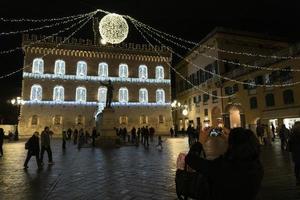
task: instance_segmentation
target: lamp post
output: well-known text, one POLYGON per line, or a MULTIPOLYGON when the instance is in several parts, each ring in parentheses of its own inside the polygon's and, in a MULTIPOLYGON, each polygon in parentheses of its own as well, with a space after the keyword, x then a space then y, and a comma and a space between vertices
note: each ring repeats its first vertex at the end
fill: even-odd
POLYGON ((177 111, 182 109, 182 113, 181 114, 185 116, 189 115, 188 114, 188 106, 186 105, 181 104, 181 103, 176 100, 174 100, 171 104, 173 121, 175 129, 175 135, 178 130, 178 129, 177 120, 178 122, 177 115, 177 111))
MULTIPOLYGON (((18 121, 19 123, 20 115, 20 107, 22 104, 23 106, 25 102, 24 101, 21 97, 18 97, 11 99, 10 102, 13 106, 18 106, 18 121)), ((18 140, 18 125, 16 126, 15 135, 15 140, 18 140)))

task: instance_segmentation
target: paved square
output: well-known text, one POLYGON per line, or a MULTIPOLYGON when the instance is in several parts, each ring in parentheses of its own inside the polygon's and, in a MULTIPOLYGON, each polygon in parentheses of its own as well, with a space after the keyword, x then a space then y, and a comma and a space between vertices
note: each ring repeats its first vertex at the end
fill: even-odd
MULTIPOLYGON (((0 158, 0 199, 7 200, 24 200, 28 199, 32 200, 41 199, 114 199, 168 199, 172 200, 176 199, 175 190, 174 176, 176 168, 176 159, 179 152, 188 150, 187 138, 169 138, 164 144, 164 148, 161 152, 154 147, 156 143, 152 143, 149 149, 144 149, 142 146, 138 147, 123 147, 119 149, 105 150, 89 148, 83 148, 79 150, 71 143, 67 143, 67 148, 65 152, 61 151, 61 140, 53 140, 52 142, 55 165, 51 166, 47 166, 47 155, 44 156, 45 167, 40 173, 37 169, 34 157, 30 162, 28 171, 23 171, 23 164, 25 157, 24 141, 4 144, 5 157, 0 158)), ((290 200, 300 199, 300 188, 296 188, 290 158, 287 152, 281 152, 278 142, 272 147, 263 147, 262 159, 264 164, 265 171, 265 175, 259 199, 281 200, 286 199, 290 200)))

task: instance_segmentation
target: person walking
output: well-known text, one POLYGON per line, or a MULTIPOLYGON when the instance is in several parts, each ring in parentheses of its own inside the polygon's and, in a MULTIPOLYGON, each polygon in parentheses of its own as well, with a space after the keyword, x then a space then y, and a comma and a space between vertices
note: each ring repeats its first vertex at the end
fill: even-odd
POLYGON ((78 131, 76 128, 73 133, 73 142, 75 146, 77 144, 78 136, 78 131))
POLYGON ((290 151, 292 155, 292 159, 294 163, 294 170, 296 181, 296 185, 300 185, 300 122, 295 122, 295 123, 292 129, 292 133, 289 142, 289 151, 290 151))
POLYGON ((150 127, 149 130, 150 141, 153 142, 154 135, 155 133, 155 129, 152 127, 150 127))
POLYGON ((134 143, 135 143, 136 139, 136 129, 134 126, 131 131, 131 142, 134 143))
POLYGON ((193 144, 194 140, 193 141, 194 137, 194 131, 192 126, 190 124, 187 129, 187 131, 189 146, 191 146, 193 144))
POLYGON ((158 136, 158 144, 155 146, 160 150, 164 149, 163 148, 162 144, 163 142, 162 137, 160 136, 158 136))
POLYGON ((137 142, 139 142, 141 137, 141 130, 142 129, 138 128, 137 133, 137 142))
POLYGON ((27 169, 28 167, 28 163, 32 156, 35 156, 36 158, 36 162, 39 169, 42 169, 42 166, 39 157, 40 150, 39 141, 39 134, 36 130, 32 136, 26 143, 24 148, 28 150, 26 159, 25 160, 24 165, 24 169, 27 169))
POLYGON ((92 131, 92 146, 95 147, 95 140, 97 136, 97 131, 95 126, 92 131))
POLYGON ((149 130, 147 125, 144 130, 144 145, 145 147, 149 147, 149 133, 150 135, 149 130))
POLYGON ((2 128, 0 128, 0 157, 4 156, 3 155, 3 149, 4 135, 4 129, 2 128))
POLYGON ((174 137, 174 131, 172 127, 170 129, 170 136, 173 137, 174 137))
POLYGON ((271 126, 272 138, 273 143, 275 140, 275 127, 273 123, 271 123, 271 126))
POLYGON ((71 140, 72 133, 72 129, 70 127, 67 131, 67 139, 70 140, 71 140))
POLYGON ((279 135, 281 142, 281 148, 282 150, 286 150, 288 138, 289 136, 289 131, 286 127, 285 124, 282 124, 282 125, 279 131, 279 135))
POLYGON ((256 133, 260 143, 262 146, 264 143, 264 126, 260 123, 258 123, 256 129, 256 133))
POLYGON ((41 134, 41 154, 40 158, 41 160, 41 164, 43 164, 43 160, 44 152, 47 151, 48 157, 48 163, 49 165, 54 164, 53 160, 52 159, 52 153, 50 143, 50 133, 51 135, 49 127, 45 127, 41 134))
POLYGON ((79 150, 83 145, 85 141, 84 130, 81 128, 79 131, 78 147, 79 150))
POLYGON ((66 145, 67 135, 66 131, 63 131, 62 134, 62 149, 65 150, 66 149, 66 145))

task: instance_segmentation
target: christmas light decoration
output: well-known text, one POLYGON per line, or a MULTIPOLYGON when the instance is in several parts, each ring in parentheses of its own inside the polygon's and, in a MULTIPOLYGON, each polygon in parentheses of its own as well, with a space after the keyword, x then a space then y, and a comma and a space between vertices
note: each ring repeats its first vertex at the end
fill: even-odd
POLYGON ((82 19, 79 21, 80 22, 74 23, 70 26, 60 30, 60 31, 57 32, 51 35, 41 39, 35 41, 21 47, 15 47, 17 48, 1 51, 0 50, 0 54, 6 54, 11 53, 18 50, 23 50, 23 48, 30 47, 30 46, 35 44, 46 40, 50 38, 54 37, 71 29, 75 26, 82 23, 82 22, 87 19, 86 18, 82 19))
POLYGON ((109 13, 111 14, 108 14, 102 18, 99 24, 99 31, 101 36, 105 42, 113 44, 118 44, 125 40, 127 37, 129 29, 128 25, 125 19, 120 15, 113 13, 109 13))
POLYGON ((33 73, 23 72, 23 77, 26 78, 43 79, 47 79, 56 80, 54 79, 61 80, 69 80, 88 81, 93 81, 97 82, 102 81, 106 81, 110 80, 113 82, 123 82, 138 83, 142 83, 167 84, 171 84, 171 80, 169 79, 150 79, 132 78, 112 77, 91 76, 85 76, 67 75, 47 74, 37 74, 33 73))
POLYGON ((68 23, 85 17, 86 16, 82 16, 78 17, 67 20, 59 22, 49 25, 45 25, 40 27, 27 29, 23 30, 14 31, 6 32, 2 32, 1 31, 0 36, 7 35, 17 34, 22 33, 26 33, 39 30, 46 29, 54 27, 68 23))
MULTIPOLYGON (((85 17, 90 15, 95 12, 95 11, 91 12, 82 14, 75 15, 64 17, 57 18, 43 19, 25 19, 27 18, 19 19, 10 19, 0 18, 0 21, 5 22, 29 22, 34 23, 49 22, 58 21, 67 20, 72 18, 81 17, 85 17)), ((101 11, 99 10, 98 10, 97 11, 101 11)))
MULTIPOLYGON (((223 76, 205 69, 205 68, 199 66, 174 51, 169 47, 168 47, 172 53, 184 60, 188 62, 190 64, 203 71, 219 78, 222 79, 234 82, 239 84, 252 86, 253 87, 282 87, 291 86, 295 85, 300 84, 300 81, 295 82, 291 83, 277 84, 256 84, 252 82, 246 82, 240 81, 223 76)), ((165 46, 166 46, 152 35, 150 33, 146 32, 147 36, 148 35, 160 44, 160 45, 165 46)), ((179 46, 183 46, 178 43, 168 39, 165 39, 179 46)), ((187 50, 193 50, 191 49, 187 48, 189 49, 187 50)), ((134 25, 138 26, 137 24, 134 25)), ((134 21, 133 23, 135 23, 134 21)))
MULTIPOLYGON (((85 22, 78 27, 80 28, 78 28, 72 33, 68 36, 61 42, 59 43, 53 48, 51 49, 54 49, 58 47, 62 44, 66 42, 68 40, 77 32, 84 26, 89 22, 96 13, 97 12, 93 12, 93 14, 89 15, 88 19, 85 19, 83 21, 85 20, 85 22)), ((21 71, 29 67, 31 67, 32 63, 29 64, 13 72, 0 76, 0 80, 1 79, 8 77, 21 71)), ((44 54, 41 58, 42 58, 50 54, 50 51, 48 54, 44 54)))
MULTIPOLYGON (((65 101, 45 101, 29 100, 25 100, 22 102, 26 105, 68 105, 95 106, 101 106, 105 105, 104 103, 100 103, 95 101, 89 102, 65 101)), ((171 106, 171 103, 169 102, 165 103, 147 102, 139 103, 141 102, 112 102, 112 106, 117 106, 124 107, 128 106, 132 107, 134 106, 149 107, 153 107, 157 106, 160 107, 166 106, 167 107, 171 106)))
POLYGON ((261 70, 274 71, 287 71, 296 72, 300 72, 300 69, 287 69, 275 67, 262 67, 254 65, 247 64, 230 61, 225 59, 221 59, 214 56, 209 55, 205 53, 201 52, 198 51, 180 44, 169 39, 154 31, 147 27, 143 27, 142 25, 135 21, 134 22, 134 23, 138 23, 139 27, 145 28, 146 29, 159 37, 176 45, 187 50, 191 51, 196 52, 197 55, 200 55, 217 61, 221 61, 221 62, 235 65, 244 67, 257 69, 261 70))
POLYGON ((255 53, 238 51, 234 51, 222 49, 216 47, 212 47, 207 45, 199 44, 199 42, 195 42, 184 39, 167 33, 154 28, 141 22, 130 16, 126 15, 124 17, 134 21, 136 22, 145 28, 146 28, 150 29, 162 35, 165 35, 169 37, 180 41, 183 42, 194 45, 211 50, 225 53, 232 54, 247 56, 256 57, 266 58, 277 59, 300 59, 300 57, 298 56, 283 56, 275 55, 276 53, 272 55, 259 54, 255 53))
POLYGON ((160 57, 162 57, 168 65, 170 68, 171 69, 180 77, 184 80, 194 88, 200 91, 201 92, 213 97, 218 98, 230 98, 234 96, 235 96, 235 94, 223 96, 215 95, 206 91, 202 89, 198 86, 196 86, 188 80, 180 73, 173 67, 172 66, 170 63, 168 63, 166 59, 160 55, 160 53, 155 49, 153 45, 143 33, 134 22, 133 24, 135 27, 140 33, 144 39, 156 52, 160 57))

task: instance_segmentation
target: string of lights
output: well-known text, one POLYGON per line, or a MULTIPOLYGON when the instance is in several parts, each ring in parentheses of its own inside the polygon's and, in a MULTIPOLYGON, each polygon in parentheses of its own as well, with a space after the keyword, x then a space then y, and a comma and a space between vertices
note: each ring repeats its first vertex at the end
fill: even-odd
MULTIPOLYGON (((84 22, 72 33, 68 36, 61 42, 59 43, 53 48, 51 49, 54 49, 60 46, 60 45, 64 43, 68 40, 83 27, 87 24, 98 11, 96 11, 89 15, 89 16, 87 20, 83 20, 84 22)), ((32 65, 32 61, 30 64, 28 64, 13 72, 0 76, 0 80, 1 79, 8 77, 17 73, 31 66, 32 65)), ((47 53, 40 57, 42 58, 50 54, 51 53, 47 53)))
MULTIPOLYGON (((244 85, 247 85, 255 87, 284 87, 291 86, 295 85, 300 84, 300 81, 290 83, 278 84, 256 84, 253 82, 248 82, 240 81, 224 76, 221 75, 205 69, 205 68, 199 66, 192 62, 188 59, 185 58, 181 55, 170 49, 172 48, 168 47, 172 53, 179 57, 179 58, 183 59, 189 63, 190 64, 201 70, 214 76, 219 78, 233 82, 244 85)), ((148 35, 163 46, 167 46, 157 39, 151 34, 150 33, 145 31, 145 29, 141 29, 144 30, 147 35, 148 35)), ((192 49, 185 47, 184 47, 180 44, 169 39, 166 39, 169 41, 183 48, 187 48, 188 50, 192 50, 192 49)), ((136 23, 136 21, 133 21, 133 23, 136 23)), ((138 27, 138 22, 137 25, 138 27)), ((140 27, 142 28, 141 25, 140 27)))
POLYGON ((167 38, 145 26, 144 26, 137 21, 136 21, 140 26, 146 29, 156 35, 166 40, 167 41, 174 43, 176 43, 176 45, 188 50, 195 52, 199 55, 215 60, 225 63, 231 64, 243 67, 252 68, 262 70, 273 71, 277 71, 296 72, 300 72, 300 69, 288 69, 277 67, 262 67, 254 65, 247 64, 241 63, 236 62, 224 59, 217 58, 217 57, 200 52, 191 48, 185 46, 173 41, 168 38, 167 38))
POLYGON ((66 20, 78 17, 83 17, 88 16, 96 11, 92 11, 94 12, 85 13, 76 15, 74 15, 63 17, 56 18, 44 19, 25 19, 27 18, 19 19, 10 19, 0 18, 0 21, 5 22, 28 22, 33 23, 50 22, 66 20))
POLYGON ((15 34, 26 33, 39 30, 46 29, 54 27, 72 22, 85 17, 86 16, 82 16, 74 18, 71 19, 58 22, 55 23, 50 25, 46 25, 39 27, 35 28, 31 28, 23 30, 14 31, 6 32, 2 32, 1 31, 0 36, 7 35, 11 35, 15 34))
POLYGON ((11 49, 0 51, 0 54, 6 54, 11 53, 18 50, 24 50, 22 49, 26 47, 30 47, 30 46, 35 44, 46 40, 50 38, 54 37, 71 29, 75 26, 79 24, 85 20, 85 18, 77 22, 79 23, 74 23, 70 26, 60 30, 60 31, 57 32, 51 35, 41 39, 35 41, 28 44, 29 45, 25 45, 22 47, 17 47, 13 49, 11 49))
MULTIPOLYGON (((209 96, 221 99, 222 98, 230 98, 234 96, 235 96, 235 94, 231 95, 223 96, 215 95, 204 90, 203 90, 198 86, 196 86, 187 79, 179 72, 174 68, 172 66, 166 59, 162 57, 158 51, 156 51, 153 45, 149 40, 139 28, 136 24, 137 23, 133 23, 134 26, 139 32, 146 42, 155 50, 158 55, 159 56, 163 58, 164 60, 168 65, 175 73, 189 84, 194 88, 205 94, 209 95, 209 96)), ((133 20, 129 20, 132 22, 133 22, 133 20)))
POLYGON ((167 33, 154 28, 135 19, 130 16, 126 15, 123 16, 123 17, 134 20, 141 24, 141 25, 159 33, 167 36, 180 41, 183 42, 193 45, 195 45, 204 48, 214 51, 216 51, 224 53, 240 55, 254 57, 268 58, 275 59, 300 59, 300 57, 298 56, 287 56, 271 55, 260 54, 248 52, 236 51, 227 50, 202 44, 184 39, 177 36, 173 35, 167 33))

